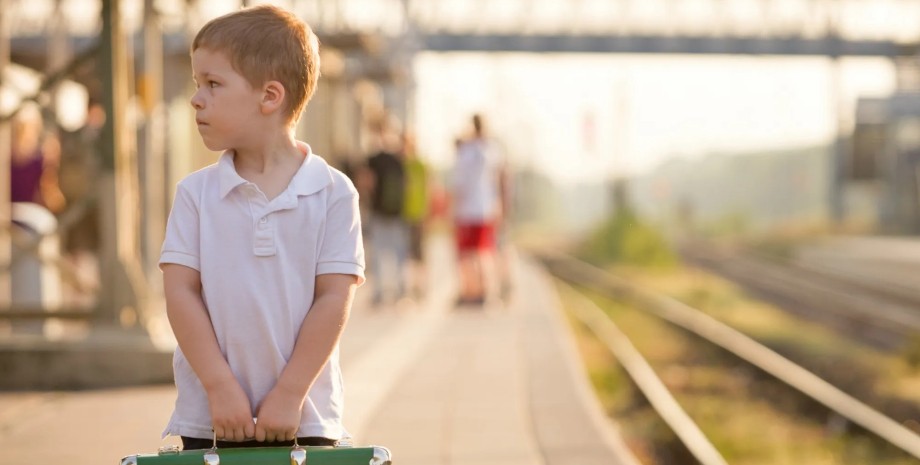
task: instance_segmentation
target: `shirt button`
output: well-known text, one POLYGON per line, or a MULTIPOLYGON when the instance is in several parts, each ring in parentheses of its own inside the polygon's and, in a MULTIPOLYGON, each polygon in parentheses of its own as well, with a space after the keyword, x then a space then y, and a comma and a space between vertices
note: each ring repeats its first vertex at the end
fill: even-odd
POLYGON ((260 223, 264 224, 267 223, 267 217, 263 217, 260 219, 260 223))

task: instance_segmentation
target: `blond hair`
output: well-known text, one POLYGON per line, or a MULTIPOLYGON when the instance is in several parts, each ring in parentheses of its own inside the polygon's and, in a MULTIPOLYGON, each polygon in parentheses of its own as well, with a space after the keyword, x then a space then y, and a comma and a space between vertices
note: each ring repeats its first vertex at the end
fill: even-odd
POLYGON ((191 53, 200 48, 225 53, 235 71, 239 73, 256 89, 271 80, 279 81, 284 87, 287 98, 285 102, 285 122, 289 124, 295 123, 315 91, 320 73, 319 41, 309 26, 292 13, 280 7, 269 5, 259 5, 227 14, 210 21, 198 32, 191 45, 191 53))

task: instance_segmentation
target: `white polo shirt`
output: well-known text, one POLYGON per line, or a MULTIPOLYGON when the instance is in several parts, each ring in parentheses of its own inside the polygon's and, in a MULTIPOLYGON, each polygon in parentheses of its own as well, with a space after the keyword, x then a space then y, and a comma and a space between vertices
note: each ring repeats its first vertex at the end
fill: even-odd
MULTIPOLYGON (((241 178, 234 168, 232 151, 225 152, 217 163, 187 176, 178 184, 159 264, 180 264, 200 271, 203 298, 221 351, 247 395, 254 411, 274 386, 291 355, 301 326, 314 300, 315 277, 320 274, 352 274, 364 282, 364 257, 357 193, 350 180, 300 143, 307 157, 285 191, 269 202, 256 185, 241 178)), ((349 436, 342 424, 343 389, 338 346, 310 390, 304 405, 298 437, 317 436, 335 439, 349 436)), ((209 408, 205 390, 180 349, 174 355, 174 371, 178 395, 174 412, 163 434, 202 438, 212 437, 209 408)))

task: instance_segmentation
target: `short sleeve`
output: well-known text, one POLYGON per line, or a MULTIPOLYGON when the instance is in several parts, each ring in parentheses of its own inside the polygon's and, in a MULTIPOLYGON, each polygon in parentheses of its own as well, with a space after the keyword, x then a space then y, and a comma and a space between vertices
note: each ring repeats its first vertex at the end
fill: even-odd
POLYGON ((200 271, 199 213, 197 205, 190 191, 183 183, 179 183, 173 205, 169 216, 163 245, 159 262, 159 266, 170 263, 182 265, 200 271))
POLYGON ((336 179, 334 183, 341 183, 345 185, 336 187, 327 209, 324 234, 318 258, 316 274, 350 274, 358 277, 358 285, 362 284, 365 280, 364 267, 365 269, 364 252, 357 192, 348 180, 343 176, 336 179))

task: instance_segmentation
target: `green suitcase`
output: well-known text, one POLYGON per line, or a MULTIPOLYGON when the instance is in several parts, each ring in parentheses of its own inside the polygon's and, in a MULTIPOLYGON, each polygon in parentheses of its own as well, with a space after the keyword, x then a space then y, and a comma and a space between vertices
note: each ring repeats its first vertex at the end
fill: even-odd
POLYGON ((388 449, 378 446, 355 447, 348 445, 338 445, 337 446, 315 447, 307 446, 221 449, 178 451, 177 447, 162 448, 157 454, 141 454, 124 457, 121 461, 121 465, 308 465, 391 465, 391 455, 388 449))

